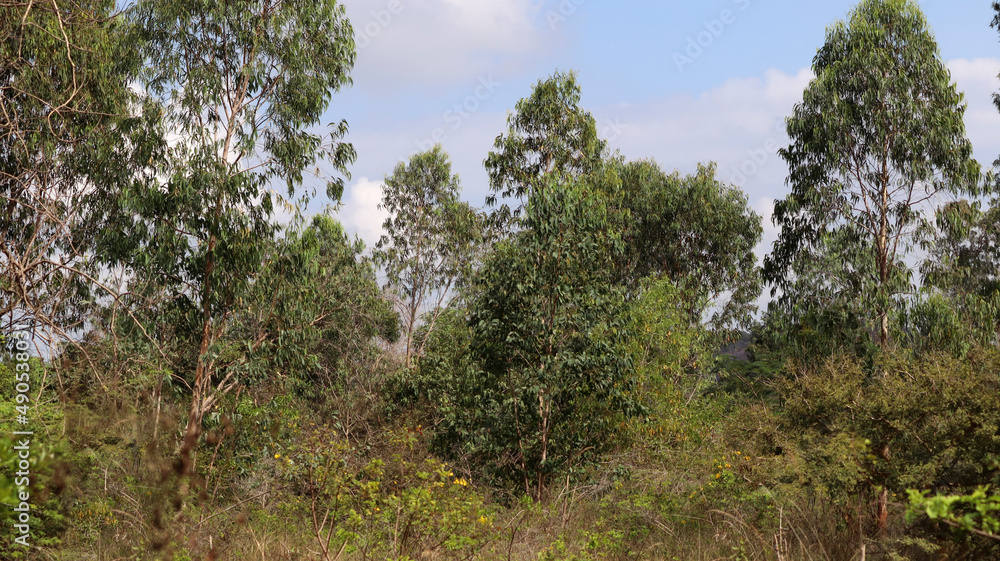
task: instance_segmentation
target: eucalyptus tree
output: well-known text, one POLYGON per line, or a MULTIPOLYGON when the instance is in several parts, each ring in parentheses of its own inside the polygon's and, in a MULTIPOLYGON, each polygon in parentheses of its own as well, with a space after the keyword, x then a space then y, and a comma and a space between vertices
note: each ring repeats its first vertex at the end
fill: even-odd
POLYGON ((371 380, 370 366, 377 361, 377 339, 393 342, 398 338, 398 318, 389 301, 383 298, 371 258, 364 256, 364 243, 357 239, 350 239, 340 224, 328 215, 322 214, 313 217, 308 227, 288 227, 284 238, 278 241, 260 276, 255 281, 246 306, 236 317, 237 324, 227 338, 230 345, 248 347, 245 376, 251 379, 264 379, 276 373, 301 394, 318 398, 326 390, 343 388, 349 380, 371 380))
MULTIPOLYGON (((916 3, 909 0, 864 0, 850 14, 848 19, 828 27, 825 42, 813 59, 814 76, 786 125, 791 144, 779 153, 789 165, 790 195, 776 203, 772 220, 782 228, 773 251, 765 260, 764 274, 774 293, 783 289, 782 299, 770 309, 791 322, 818 316, 826 321, 824 310, 840 308, 845 313, 838 320, 857 321, 862 331, 874 332, 880 349, 889 347, 890 317, 914 287, 912 272, 903 259, 917 241, 915 236, 926 224, 925 208, 943 194, 980 194, 979 165, 971 158, 972 146, 965 136, 963 99, 951 80, 925 18, 916 3), (800 298, 814 290, 810 281, 819 281, 833 300, 810 306, 800 298), (825 261, 833 265, 828 269, 815 267, 825 261)), ((886 528, 888 496, 885 488, 878 493, 876 519, 880 532, 886 528)), ((888 462, 890 455, 890 442, 880 443, 878 452, 888 462)))
POLYGON ((143 141, 140 133, 150 130, 130 86, 142 66, 114 2, 107 0, 72 0, 60 3, 16 1, 0 4, 0 323, 0 336, 19 330, 52 332, 57 340, 71 340, 85 326, 93 299, 108 296, 93 255, 93 242, 118 187, 154 155, 157 143, 143 141))
MULTIPOLYGON (((290 198, 305 185, 315 195, 315 184, 305 183, 304 174, 325 159, 327 167, 343 174, 354 155, 352 146, 341 141, 348 127, 344 121, 332 125, 328 136, 315 131, 335 92, 351 83, 348 75, 355 58, 353 32, 342 5, 333 0, 236 0, 221 2, 139 0, 127 13, 138 32, 138 44, 147 66, 141 85, 161 105, 164 125, 173 136, 168 154, 157 166, 157 178, 131 190, 122 196, 126 211, 137 219, 125 229, 134 251, 124 258, 137 279, 156 279, 178 311, 183 325, 176 332, 188 335, 194 355, 188 434, 196 434, 204 414, 225 394, 241 384, 235 370, 228 369, 217 345, 263 259, 263 252, 276 230, 270 185, 283 181, 290 198)), ((344 182, 339 177, 326 182, 327 195, 338 199, 344 182)))
POLYGON ((788 182, 792 193, 775 204, 773 221, 782 228, 773 251, 765 260, 764 274, 773 291, 785 290, 784 298, 795 300, 795 277, 805 272, 802 265, 811 261, 807 254, 835 250, 848 261, 841 264, 842 277, 832 289, 840 298, 860 298, 863 303, 855 308, 869 312, 880 347, 889 344, 889 318, 900 297, 912 290, 911 272, 902 259, 915 243, 914 234, 927 220, 921 210, 942 194, 979 194, 979 165, 971 158, 972 147, 965 135, 963 98, 952 81, 926 20, 916 3, 909 0, 864 0, 850 14, 848 19, 828 27, 825 42, 813 60, 814 77, 786 125, 791 144, 779 152, 790 168, 788 182))
POLYGON ((547 184, 547 177, 553 175, 580 175, 592 172, 601 167, 606 151, 606 142, 599 137, 596 122, 591 114, 579 106, 581 91, 574 72, 556 72, 550 77, 536 83, 529 97, 521 99, 516 105, 515 113, 508 115, 506 133, 497 137, 494 146, 484 163, 489 174, 491 194, 486 199, 487 206, 496 207, 491 218, 500 229, 509 228, 521 213, 520 207, 512 209, 500 199, 513 197, 520 202, 529 197, 532 192, 547 184))
POLYGON ((697 324, 706 319, 714 328, 729 329, 749 326, 761 288, 760 269, 757 265, 754 250, 762 235, 761 219, 749 206, 746 195, 737 187, 719 182, 714 164, 700 165, 694 175, 666 174, 654 161, 615 162, 616 180, 609 182, 608 195, 609 205, 620 209, 614 216, 623 235, 626 250, 617 264, 619 282, 630 288, 637 288, 643 278, 651 276, 667 277, 691 297, 688 310, 689 320, 697 324))
POLYGON ((625 251, 620 235, 612 229, 602 195, 581 179, 559 183, 550 177, 529 199, 522 230, 498 244, 476 276, 469 305, 469 325, 472 330, 469 355, 473 368, 462 370, 455 399, 461 412, 440 429, 455 438, 454 446, 467 453, 501 482, 519 486, 531 497, 541 497, 556 475, 591 463, 613 445, 625 418, 642 412, 633 395, 633 365, 627 348, 624 292, 613 283, 614 262, 625 251))
POLYGON ((448 297, 469 276, 484 238, 484 222, 477 212, 459 198, 460 186, 459 177, 451 173, 451 164, 446 154, 438 144, 431 150, 413 155, 408 163, 399 163, 391 175, 385 178, 381 208, 390 214, 383 224, 385 232, 374 248, 373 257, 387 275, 387 288, 394 294, 404 327, 405 347, 405 364, 409 369, 413 357, 421 354, 448 297), (416 341, 416 330, 422 314, 431 311, 427 324, 416 341))

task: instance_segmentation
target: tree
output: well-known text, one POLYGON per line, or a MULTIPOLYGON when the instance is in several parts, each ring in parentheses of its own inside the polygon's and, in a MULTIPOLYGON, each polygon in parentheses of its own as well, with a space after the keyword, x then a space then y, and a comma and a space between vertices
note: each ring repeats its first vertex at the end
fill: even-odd
POLYGON ((748 326, 761 289, 759 268, 753 251, 762 236, 761 218, 748 206, 746 195, 737 188, 723 184, 717 179, 715 165, 699 165, 697 173, 685 177, 676 172, 667 176, 653 161, 626 162, 617 162, 617 185, 609 189, 610 204, 625 211, 615 215, 623 234, 626 250, 618 266, 621 283, 631 288, 637 288, 641 279, 653 275, 667 277, 690 297, 688 312, 692 322, 701 323, 707 310, 714 310, 709 324, 721 329, 748 326))
POLYGON ((229 345, 246 347, 247 380, 265 380, 269 377, 278 377, 302 393, 315 397, 319 391, 342 388, 345 381, 370 377, 369 369, 378 351, 375 345, 376 338, 394 342, 398 336, 398 318, 389 302, 382 297, 371 260, 363 257, 364 245, 360 240, 350 240, 340 224, 329 216, 322 214, 314 216, 308 228, 288 228, 285 239, 280 240, 247 298, 246 311, 238 314, 227 340, 229 345))
POLYGON ((950 77, 920 8, 911 0, 865 0, 852 11, 847 22, 839 22, 827 29, 826 40, 813 61, 814 77, 786 125, 792 144, 779 152, 790 168, 788 183, 792 190, 788 197, 775 203, 774 220, 782 229, 772 253, 765 259, 764 274, 774 293, 784 289, 786 298, 793 298, 794 276, 801 273, 807 254, 835 250, 851 260, 840 269, 847 276, 836 292, 846 296, 848 286, 858 290, 857 297, 865 303, 861 308, 871 311, 880 346, 888 345, 890 313, 898 298, 911 290, 910 270, 901 261, 913 244, 913 234, 926 220, 920 206, 945 193, 978 193, 980 168, 971 157, 971 146, 965 135, 962 99, 950 77), (857 250, 844 250, 844 243, 857 245, 857 250))
POLYGON ((996 206, 983 212, 980 201, 963 200, 948 202, 938 209, 935 227, 928 226, 922 244, 928 255, 920 267, 924 282, 920 297, 908 307, 903 316, 917 348, 947 350, 963 357, 974 345, 995 345, 1000 335, 1000 230, 1000 210, 996 206))
MULTIPOLYGON (((859 242, 852 230, 845 229, 829 233, 823 241, 822 251, 804 251, 797 257, 793 268, 794 276, 783 285, 783 295, 769 302, 762 323, 756 331, 755 338, 759 349, 770 353, 782 362, 789 358, 808 363, 818 363, 828 356, 844 353, 853 356, 869 357, 878 350, 877 340, 873 339, 870 301, 862 296, 871 293, 870 286, 863 284, 869 279, 859 272, 858 268, 870 254, 869 249, 859 242)), ((904 264, 899 262, 897 270, 905 270, 904 264)))
POLYGON ((960 200, 945 204, 939 209, 935 226, 924 245, 929 257, 922 264, 921 271, 925 279, 925 284, 957 295, 974 295, 987 298, 1000 290, 1000 208, 994 207, 984 211, 979 201, 960 200))
MULTIPOLYGON (((284 181, 290 198, 303 184, 303 173, 323 158, 340 173, 354 156, 353 147, 338 140, 346 133, 346 123, 335 124, 328 139, 308 129, 320 121, 333 93, 351 82, 347 74, 355 58, 352 28, 336 0, 281 2, 273 0, 238 0, 219 3, 141 1, 129 9, 129 17, 139 31, 139 44, 147 65, 142 84, 162 107, 165 127, 177 137, 153 180, 124 193, 122 217, 137 217, 123 229, 123 237, 133 245, 121 258, 137 279, 154 279, 182 316, 179 333, 188 335, 196 349, 187 435, 197 434, 203 415, 224 395, 240 384, 234 370, 220 368, 217 346, 261 262, 276 227, 272 220, 272 197, 267 188, 270 180, 284 181)), ((342 190, 341 178, 327 182, 327 194, 336 199, 342 190)), ((149 287, 136 286, 136 293, 149 293, 149 287)))
POLYGON ((385 270, 388 281, 387 285, 395 294, 404 325, 405 341, 405 364, 409 369, 413 357, 421 354, 446 300, 469 273, 483 235, 482 219, 466 202, 459 200, 459 177, 451 174, 451 163, 439 144, 431 150, 414 155, 407 164, 400 163, 385 180, 383 201, 379 207, 391 213, 382 226, 386 232, 375 246, 373 257, 385 270), (418 343, 414 339, 419 319, 427 307, 434 311, 418 343))
POLYGON ((627 319, 628 347, 633 358, 636 382, 636 396, 649 410, 654 423, 670 422, 673 415, 670 395, 683 396, 690 401, 703 385, 703 377, 696 375, 713 367, 713 358, 719 348, 717 341, 698 320, 693 320, 690 314, 690 301, 698 297, 683 292, 667 277, 650 276, 643 279, 637 296, 628 303, 627 319))
MULTIPOLYGON (((595 120, 592 115, 579 107, 581 91, 574 72, 557 72, 550 77, 537 83, 528 98, 521 99, 516 106, 516 113, 507 117, 508 132, 497 137, 494 146, 484 163, 489 174, 492 194, 487 197, 487 206, 498 206, 500 198, 514 197, 520 201, 526 200, 537 189, 547 184, 547 177, 553 174, 578 176, 592 172, 601 167, 607 143, 599 138, 595 120)), ((520 207, 512 210, 504 202, 494 211, 493 220, 500 229, 509 228, 521 213, 520 207)))
POLYGON ((102 275, 94 257, 96 234, 106 228, 105 213, 119 186, 132 180, 131 176, 156 154, 157 144, 143 137, 151 128, 129 86, 142 68, 122 19, 115 13, 115 3, 107 0, 71 0, 64 2, 4 2, 0 8, 0 319, 0 336, 23 330, 41 337, 40 331, 51 332, 50 349, 60 341, 72 340, 87 326, 92 301, 114 295, 114 289, 100 282, 102 275))
POLYGON ((471 344, 469 357, 476 368, 464 371, 472 378, 457 385, 469 389, 457 397, 463 412, 447 430, 456 435, 457 445, 501 481, 522 486, 526 495, 542 497, 553 475, 586 465, 612 446, 623 419, 641 410, 631 394, 633 385, 632 366, 625 344, 625 299, 612 282, 614 260, 624 251, 619 235, 609 230, 607 212, 600 197, 582 181, 557 182, 551 179, 529 199, 522 231, 498 245, 476 277, 470 307, 471 344))

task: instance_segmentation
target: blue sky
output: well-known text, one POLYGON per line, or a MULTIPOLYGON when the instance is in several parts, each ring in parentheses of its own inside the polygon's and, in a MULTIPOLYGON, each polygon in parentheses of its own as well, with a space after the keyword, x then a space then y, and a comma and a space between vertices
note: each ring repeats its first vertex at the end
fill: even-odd
MULTIPOLYGON (((757 253, 764 254, 777 234, 769 222, 773 199, 784 197, 786 168, 775 151, 787 143, 783 123, 809 82, 812 57, 823 42, 826 27, 847 15, 855 1, 797 2, 782 0, 713 0, 694 2, 579 0, 345 0, 360 46, 353 87, 334 96, 327 121, 347 118, 358 154, 339 214, 341 222, 371 245, 378 239, 384 214, 377 209, 381 182, 397 162, 440 139, 462 181, 464 199, 481 207, 488 188, 482 164, 496 136, 504 132, 507 114, 536 82, 557 70, 577 70, 583 93, 582 105, 594 115, 610 146, 631 159, 653 158, 666 170, 694 171, 699 162, 717 161, 721 178, 745 190, 752 207, 765 218, 765 238, 757 253)), ((1000 155, 1000 118, 989 96, 1000 89, 1000 35, 988 26, 993 16, 989 0, 928 0, 920 2, 959 90, 966 94, 968 135, 982 164, 989 164, 1000 155)))

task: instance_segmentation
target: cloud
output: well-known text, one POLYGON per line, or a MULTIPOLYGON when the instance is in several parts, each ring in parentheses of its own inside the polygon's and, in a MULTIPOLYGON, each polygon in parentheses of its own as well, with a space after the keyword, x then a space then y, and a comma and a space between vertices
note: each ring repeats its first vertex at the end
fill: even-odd
POLYGON ((727 165, 736 166, 748 157, 747 152, 762 146, 770 139, 784 142, 784 118, 799 99, 813 74, 805 69, 792 76, 776 70, 770 70, 761 78, 756 77, 731 79, 720 86, 699 96, 678 95, 640 105, 623 105, 600 108, 594 112, 600 122, 621 122, 621 133, 610 143, 628 157, 654 157, 668 168, 675 167, 684 170, 693 170, 697 162, 717 161, 722 169, 727 165))
POLYGON ((993 104, 992 97, 994 93, 1000 91, 1000 80, 997 75, 1000 71, 1000 59, 992 58, 978 58, 974 59, 955 59, 948 62, 948 67, 960 91, 964 92, 967 105, 965 117, 968 138, 972 141, 976 157, 985 168, 990 166, 1000 153, 1000 113, 993 104))
POLYGON ((378 208, 382 198, 382 184, 362 177, 347 188, 342 204, 337 214, 338 218, 347 231, 358 235, 365 243, 369 250, 377 243, 382 234, 382 225, 388 216, 387 212, 378 208))
POLYGON ((373 91, 385 93, 398 92, 401 84, 433 91, 440 91, 471 76, 512 72, 546 52, 558 36, 543 28, 539 2, 535 0, 493 0, 487 1, 451 0, 348 0, 345 4, 354 28, 358 47, 358 59, 353 76, 357 85, 373 91))

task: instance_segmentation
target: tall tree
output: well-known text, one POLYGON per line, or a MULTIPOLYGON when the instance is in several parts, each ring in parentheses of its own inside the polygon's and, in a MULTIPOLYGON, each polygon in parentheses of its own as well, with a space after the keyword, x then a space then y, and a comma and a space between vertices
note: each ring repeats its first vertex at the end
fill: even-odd
POLYGON ((574 72, 557 72, 550 77, 537 83, 530 96, 517 102, 515 113, 508 116, 506 133, 497 137, 494 147, 484 162, 490 177, 491 194, 487 198, 487 206, 494 206, 493 221, 502 228, 509 227, 521 213, 520 207, 513 209, 499 199, 512 197, 520 202, 526 200, 533 192, 545 184, 548 175, 579 175, 591 172, 600 167, 606 151, 606 142, 599 138, 596 123, 592 115, 579 107, 581 91, 574 72))
POLYGON ((620 281, 630 288, 638 287, 641 279, 653 275, 667 277, 684 292, 693 297, 689 303, 689 318, 697 324, 707 319, 716 328, 747 327, 751 321, 756 299, 761 291, 760 271, 753 251, 762 236, 761 218, 749 207, 746 195, 734 186, 726 185, 717 180, 715 164, 700 165, 696 174, 683 176, 679 173, 666 174, 652 161, 616 162, 617 179, 609 182, 609 203, 624 211, 614 215, 622 222, 617 226, 623 233, 626 250, 618 266, 620 281), (703 317, 711 309, 712 318, 703 317))
MULTIPOLYGON (((915 243, 914 236, 928 222, 921 208, 940 194, 979 194, 979 166, 971 157, 971 145, 965 136, 962 97, 953 85, 922 11, 912 0, 864 0, 850 14, 847 22, 838 22, 827 29, 826 40, 813 61, 814 77, 786 125, 791 145, 780 152, 790 168, 788 182, 793 192, 785 199, 776 202, 773 220, 783 228, 771 254, 765 260, 764 275, 774 291, 784 289, 785 308, 799 298, 794 289, 802 286, 798 277, 819 261, 836 254, 832 291, 841 300, 854 301, 844 308, 862 313, 862 325, 876 331, 878 345, 884 349, 889 345, 889 316, 899 305, 900 296, 913 291, 911 272, 902 259, 915 243)), ((877 499, 877 526, 883 531, 887 518, 888 493, 883 489, 877 499)), ((888 444, 879 452, 888 461, 888 444)))
POLYGON ((774 222, 782 227, 779 238, 765 262, 764 275, 773 292, 794 287, 794 278, 809 252, 824 252, 848 240, 861 249, 841 253, 853 260, 845 270, 872 312, 880 346, 888 345, 890 313, 900 295, 911 290, 910 272, 901 259, 913 245, 916 228, 926 221, 920 207, 942 193, 979 193, 979 166, 971 157, 971 145, 965 136, 963 96, 956 91, 922 11, 912 0, 865 0, 850 13, 849 18, 828 28, 825 42, 813 60, 814 77, 786 125, 792 144, 779 152, 790 168, 788 180, 792 193, 775 204, 774 222))
MULTIPOLYGON (((228 326, 234 310, 263 260, 263 251, 275 230, 269 182, 284 181, 290 198, 303 184, 303 173, 324 157, 330 167, 342 173, 354 156, 353 147, 339 141, 346 131, 346 122, 331 125, 332 133, 325 138, 309 129, 318 124, 334 93, 350 82, 348 74, 355 57, 353 34, 342 5, 333 0, 283 2, 276 0, 236 0, 221 2, 141 0, 130 9, 129 16, 139 30, 142 52, 147 64, 143 85, 163 107, 165 127, 177 137, 158 171, 157 179, 123 195, 126 213, 138 218, 124 231, 136 245, 126 261, 137 279, 157 279, 181 312, 196 351, 187 434, 197 434, 203 415, 225 394, 240 384, 233 370, 219 369, 217 342, 228 326)), ((327 194, 336 199, 342 191, 341 178, 327 182, 327 194)))
POLYGON ((385 232, 374 248, 373 257, 384 268, 388 281, 387 286, 395 295, 404 326, 406 367, 410 368, 412 357, 420 355, 446 300, 471 271, 483 234, 483 221, 471 206, 459 199, 460 188, 458 176, 451 173, 451 163, 439 144, 431 150, 414 155, 407 164, 400 163, 385 180, 383 200, 380 207, 390 213, 383 225, 385 232), (422 330, 419 342, 414 340, 421 315, 430 309, 427 329, 422 330))
POLYGON ((135 95, 129 88, 142 66, 113 0, 71 0, 64 2, 5 2, 0 5, 0 336, 19 330, 51 332, 57 340, 72 340, 75 331, 85 328, 89 313, 85 303, 107 296, 111 288, 97 281, 102 272, 93 259, 93 242, 116 190, 155 154, 156 144, 143 141, 138 133, 148 131, 135 95))
POLYGON ((624 418, 641 410, 632 396, 632 366, 625 344, 625 301, 621 290, 613 284, 614 261, 624 251, 620 236, 610 228, 602 197, 581 180, 559 184, 551 179, 529 199, 522 231, 499 244, 477 276, 470 308, 470 325, 474 331, 469 355, 478 368, 464 372, 473 378, 458 385, 469 390, 457 398, 464 412, 452 431, 471 454, 501 480, 522 485, 526 494, 541 497, 555 473, 587 464, 612 445, 624 418))

